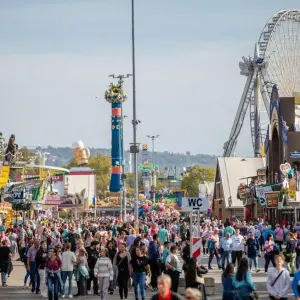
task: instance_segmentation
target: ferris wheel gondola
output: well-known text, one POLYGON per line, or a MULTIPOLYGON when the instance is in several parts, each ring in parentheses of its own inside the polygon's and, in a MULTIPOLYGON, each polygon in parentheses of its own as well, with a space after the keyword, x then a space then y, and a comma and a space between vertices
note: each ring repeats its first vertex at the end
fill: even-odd
POLYGON ((252 141, 255 156, 260 156, 262 142, 265 138, 267 132, 265 127, 268 123, 270 114, 269 107, 271 91, 273 86, 277 85, 281 96, 293 96, 293 93, 300 91, 300 9, 294 9, 292 10, 281 10, 271 17, 264 27, 257 43, 256 43, 253 57, 243 58, 243 61, 239 63, 241 74, 247 77, 247 79, 230 134, 229 139, 224 145, 224 156, 229 156, 233 155, 237 142, 238 137, 242 128, 247 111, 250 109, 250 122, 252 141))

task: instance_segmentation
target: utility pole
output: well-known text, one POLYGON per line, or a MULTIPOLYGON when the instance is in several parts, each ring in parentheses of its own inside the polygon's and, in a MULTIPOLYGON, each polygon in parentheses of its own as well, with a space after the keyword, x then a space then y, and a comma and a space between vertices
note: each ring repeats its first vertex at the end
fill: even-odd
MULTIPOLYGON (((123 221, 126 221, 126 201, 125 182, 126 178, 125 169, 124 150, 124 118, 128 116, 123 115, 123 108, 122 110, 122 116, 121 114, 122 124, 121 139, 120 143, 122 146, 122 160, 121 164, 122 166, 122 170, 121 179, 123 183, 122 186, 122 190, 120 194, 120 216, 123 221)), ((128 79, 128 78, 133 75, 129 74, 123 75, 118 75, 112 74, 108 76, 111 77, 115 79, 119 79, 118 82, 120 85, 122 90, 124 79, 128 79)))
POLYGON ((160 136, 158 135, 147 135, 147 139, 148 138, 152 140, 152 184, 151 188, 152 194, 152 199, 154 203, 155 201, 155 195, 156 179, 154 160, 155 142, 155 140, 160 136))
POLYGON ((133 128, 133 143, 131 144, 130 151, 133 155, 134 175, 134 214, 136 222, 136 229, 140 228, 139 227, 139 222, 138 209, 139 205, 138 190, 138 173, 137 156, 139 152, 139 144, 137 144, 137 125, 141 122, 137 120, 136 111, 136 87, 135 56, 135 27, 134 4, 134 0, 131 0, 131 7, 132 11, 131 18, 131 29, 132 37, 131 35, 132 43, 132 65, 133 87, 133 118, 132 122, 133 128))

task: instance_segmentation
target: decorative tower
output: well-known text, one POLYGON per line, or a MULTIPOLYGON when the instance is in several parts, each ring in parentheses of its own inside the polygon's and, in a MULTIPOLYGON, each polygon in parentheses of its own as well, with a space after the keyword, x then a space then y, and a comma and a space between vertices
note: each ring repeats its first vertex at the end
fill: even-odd
POLYGON ((108 90, 105 93, 105 98, 107 102, 111 103, 112 110, 111 121, 112 140, 111 145, 111 151, 112 167, 111 171, 110 192, 120 192, 123 185, 121 178, 122 169, 123 161, 123 122, 122 103, 126 101, 127 97, 127 94, 123 92, 121 79, 117 84, 111 83, 108 90))

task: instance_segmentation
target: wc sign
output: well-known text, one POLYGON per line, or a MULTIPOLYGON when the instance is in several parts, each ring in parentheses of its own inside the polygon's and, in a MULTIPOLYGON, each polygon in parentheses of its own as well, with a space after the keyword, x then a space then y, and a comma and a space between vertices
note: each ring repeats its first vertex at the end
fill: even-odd
POLYGON ((207 211, 209 207, 208 202, 208 198, 206 197, 186 197, 182 198, 182 211, 196 211, 207 212, 207 211))

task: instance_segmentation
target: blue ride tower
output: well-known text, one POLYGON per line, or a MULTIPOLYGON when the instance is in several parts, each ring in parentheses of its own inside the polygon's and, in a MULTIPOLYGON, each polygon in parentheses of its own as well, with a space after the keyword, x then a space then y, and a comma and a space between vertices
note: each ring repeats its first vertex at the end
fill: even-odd
POLYGON ((107 102, 111 103, 111 111, 112 109, 111 118, 111 130, 112 134, 111 149, 111 157, 112 167, 111 169, 110 192, 120 192, 123 186, 123 182, 121 179, 123 160, 123 120, 122 103, 127 100, 127 94, 123 92, 121 82, 117 83, 118 84, 111 83, 108 90, 105 93, 105 98, 107 102))

